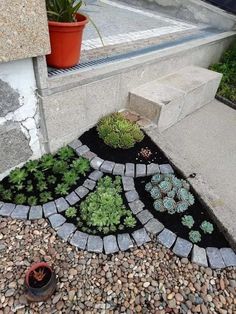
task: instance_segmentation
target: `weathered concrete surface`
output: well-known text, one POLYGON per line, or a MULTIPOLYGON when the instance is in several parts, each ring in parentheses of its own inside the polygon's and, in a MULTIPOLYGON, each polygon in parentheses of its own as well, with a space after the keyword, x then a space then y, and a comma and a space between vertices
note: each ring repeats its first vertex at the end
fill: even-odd
POLYGON ((20 107, 19 97, 20 97, 19 93, 15 90, 6 82, 0 79, 0 117, 5 117, 9 112, 13 112, 14 111, 20 107))
POLYGON ((1 173, 16 165, 20 164, 22 162, 26 161, 32 154, 29 144, 28 140, 21 130, 19 123, 8 122, 0 126, 0 161, 1 159, 0 166, 0 173, 1 173))
POLYGON ((215 100, 198 111, 184 119, 164 132, 160 135, 155 128, 149 129, 148 133, 165 152, 170 159, 182 172, 187 178, 192 173, 197 173, 196 177, 188 179, 197 193, 207 206, 221 228, 236 249, 236 209, 235 205, 236 175, 236 144, 235 140, 236 128, 236 111, 215 100))

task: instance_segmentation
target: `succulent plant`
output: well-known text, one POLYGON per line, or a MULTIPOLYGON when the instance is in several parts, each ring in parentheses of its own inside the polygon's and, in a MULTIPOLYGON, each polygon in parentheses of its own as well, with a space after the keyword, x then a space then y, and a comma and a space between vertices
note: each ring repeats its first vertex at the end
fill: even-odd
POLYGON ((214 231, 214 227, 213 224, 207 221, 203 221, 200 226, 200 227, 205 234, 210 234, 214 231))
POLYGON ((167 196, 171 198, 174 198, 176 195, 176 191, 173 189, 167 193, 167 196))
POLYGON ((124 225, 127 227, 131 228, 135 227, 136 223, 136 219, 131 215, 128 215, 124 220, 124 225))
POLYGON ((188 209, 189 205, 186 201, 180 201, 178 202, 177 203, 176 208, 176 212, 178 213, 182 213, 188 209))
POLYGON ((176 206, 176 203, 174 199, 173 198, 165 197, 163 200, 163 206, 167 209, 168 213, 169 211, 172 215, 175 211, 174 210, 176 206))
POLYGON ((194 204, 195 200, 194 196, 189 192, 189 195, 188 202, 191 206, 192 205, 194 204))
POLYGON ((66 161, 74 156, 75 153, 74 152, 72 148, 68 146, 64 146, 66 147, 63 147, 60 149, 59 150, 57 154, 58 154, 59 158, 66 161))
POLYGON ((155 186, 151 189, 150 194, 153 199, 156 199, 161 198, 161 193, 160 189, 156 186, 155 186))
POLYGON ((183 201, 188 201, 189 195, 188 189, 187 191, 185 188, 180 188, 177 193, 177 196, 180 201, 182 200, 183 201))
POLYGON ((161 182, 160 181, 159 187, 161 191, 161 192, 166 193, 168 193, 170 190, 171 192, 172 186, 171 182, 165 180, 161 182))
POLYGON ((189 238, 192 243, 197 243, 201 241, 201 235, 199 231, 197 231, 193 230, 189 232, 189 238))
POLYGON ((182 218, 181 223, 182 221, 182 224, 190 229, 192 228, 194 224, 194 220, 192 216, 190 215, 184 215, 182 218))
POLYGON ((145 190, 148 192, 150 192, 152 190, 153 186, 151 182, 148 182, 145 186, 145 190))
POLYGON ((155 210, 161 212, 165 212, 166 210, 166 208, 164 207, 162 199, 157 199, 153 204, 155 210))
POLYGON ((38 202, 37 197, 33 196, 30 196, 28 199, 28 203, 30 206, 34 206, 37 205, 38 202))
POLYGON ((179 188, 183 187, 182 186, 182 181, 176 177, 174 176, 172 179, 172 183, 174 187, 179 188))
POLYGON ((161 181, 163 177, 162 174, 158 174, 160 173, 156 174, 153 176, 152 175, 151 182, 153 185, 158 185, 160 181, 161 181))
POLYGON ((65 212, 65 216, 68 218, 72 218, 76 217, 77 211, 78 210, 74 207, 69 207, 65 212))
POLYGON ((17 204, 21 205, 25 204, 27 199, 25 195, 21 193, 19 194, 17 194, 14 199, 15 204, 17 204))

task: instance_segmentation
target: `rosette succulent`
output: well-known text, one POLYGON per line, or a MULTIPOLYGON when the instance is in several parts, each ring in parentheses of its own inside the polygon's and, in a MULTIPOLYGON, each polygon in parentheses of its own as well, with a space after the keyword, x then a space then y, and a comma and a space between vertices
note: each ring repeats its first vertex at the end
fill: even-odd
POLYGON ((211 223, 207 221, 203 221, 200 226, 201 230, 206 234, 211 234, 214 230, 213 224, 211 224, 211 223))
POLYGON ((189 232, 189 238, 192 243, 197 243, 201 241, 201 235, 199 231, 197 231, 193 230, 189 232))
POLYGON ((194 224, 194 220, 192 216, 190 215, 184 215, 182 218, 181 223, 182 221, 182 224, 190 229, 192 228, 194 224))
POLYGON ((153 199, 159 199, 161 196, 162 195, 160 189, 156 186, 155 186, 151 189, 150 194, 153 199))

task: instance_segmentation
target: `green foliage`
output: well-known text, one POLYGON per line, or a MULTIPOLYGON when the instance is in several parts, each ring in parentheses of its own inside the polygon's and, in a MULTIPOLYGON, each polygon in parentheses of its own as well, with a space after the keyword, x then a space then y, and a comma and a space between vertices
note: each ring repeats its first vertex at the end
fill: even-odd
POLYGON ((58 195, 60 195, 64 196, 68 194, 69 190, 69 186, 65 184, 61 183, 63 184, 58 184, 55 189, 55 193, 58 195))
POLYGON ((189 240, 193 243, 197 243, 201 241, 201 235, 199 231, 197 231, 193 230, 189 232, 189 240))
POLYGON ((32 160, 30 161, 25 164, 26 170, 31 173, 32 173, 36 171, 37 171, 39 164, 40 163, 36 160, 32 160))
POLYGON ((81 8, 81 6, 85 4, 85 2, 84 1, 72 0, 46 0, 46 4, 48 19, 52 21, 63 22, 75 22, 76 20, 76 15, 77 11, 81 8))
MULTIPOLYGON (((124 220, 124 224, 126 227, 130 227, 131 228, 135 227, 136 223, 136 220, 131 214, 127 216, 124 220)), ((120 225, 119 228, 120 230, 120 225)))
POLYGON ((67 146, 66 147, 62 147, 57 153, 60 159, 66 161, 73 157, 75 155, 74 151, 71 147, 67 146))
POLYGON ((84 158, 80 157, 79 159, 74 160, 72 164, 72 167, 78 174, 85 175, 87 171, 88 172, 90 168, 90 164, 88 160, 84 158))
POLYGON ((11 171, 9 175, 9 181, 14 184, 19 185, 23 184, 22 183, 25 179, 27 175, 26 170, 22 168, 23 169, 16 168, 16 169, 11 171))
POLYGON ((46 190, 47 190, 47 185, 45 181, 40 181, 37 183, 37 187, 38 191, 42 192, 46 190))
POLYGON ((37 205, 38 201, 37 197, 33 196, 30 196, 28 199, 28 203, 30 206, 34 206, 37 205))
POLYGON ((64 174, 68 169, 69 165, 67 164, 68 163, 62 160, 56 160, 53 165, 52 169, 53 173, 58 174, 64 174))
POLYGON ((192 228, 194 224, 194 220, 192 216, 190 215, 185 215, 183 216, 181 221, 183 225, 190 229, 192 228))
POLYGON ((65 212, 65 216, 68 218, 72 218, 76 217, 77 213, 77 209, 74 207, 69 207, 65 212))
POLYGON ((55 184, 57 180, 55 176, 51 175, 47 177, 47 181, 49 185, 50 184, 54 185, 55 184))
POLYGON ((39 182, 42 181, 46 180, 45 179, 45 176, 43 172, 39 171, 36 171, 34 174, 35 179, 39 182))
POLYGON ((76 182, 78 180, 78 176, 76 172, 72 170, 65 172, 63 178, 64 185, 65 184, 69 186, 73 186, 76 182))
POLYGON ((53 165, 55 161, 53 156, 50 154, 45 154, 47 155, 43 155, 40 161, 41 161, 41 165, 40 165, 42 170, 44 171, 50 169, 53 165))
POLYGON ((200 226, 200 227, 205 234, 212 234, 213 230, 214 232, 214 227, 212 223, 211 225, 211 223, 207 221, 203 221, 200 226))
POLYGON ((229 50, 224 53, 219 63, 215 64, 213 64, 210 68, 211 70, 222 73, 223 74, 223 78, 222 79, 217 93, 222 96, 230 100, 235 103, 236 103, 236 43, 234 43, 234 44, 229 50))
POLYGON ((142 132, 137 124, 131 122, 124 118, 122 114, 118 113, 114 113, 101 119, 98 124, 97 129, 100 139, 101 137, 106 144, 114 148, 119 148, 126 149, 130 148, 134 146, 136 142, 140 142, 143 140, 144 136, 143 132, 142 132))
POLYGON ((5 189, 7 190, 2 191, 1 195, 4 201, 11 201, 13 196, 13 194, 11 190, 9 189, 5 189))
POLYGON ((163 212, 167 211, 169 214, 182 213, 187 210, 189 206, 194 204, 195 200, 193 195, 189 192, 190 186, 187 181, 178 179, 175 175, 171 174, 161 174, 159 173, 152 176, 151 181, 145 185, 145 190, 150 193, 151 197, 156 201, 153 204, 155 210, 159 212, 163 212))
POLYGON ((25 204, 27 199, 25 195, 21 193, 22 194, 17 194, 14 199, 14 203, 20 205, 21 205, 25 204))
POLYGON ((47 202, 52 200, 53 199, 51 193, 49 192, 44 192, 40 193, 40 202, 43 203, 47 203, 47 202))
POLYGON ((133 218, 131 212, 124 207, 122 196, 120 194, 122 189, 121 186, 121 178, 117 176, 113 181, 108 175, 103 178, 99 179, 95 192, 89 194, 85 200, 80 204, 80 210, 81 216, 88 226, 92 228, 97 228, 101 232, 105 234, 111 232, 116 231, 121 222, 122 217, 125 224, 129 224, 133 226, 136 224, 136 220, 130 219, 133 218))

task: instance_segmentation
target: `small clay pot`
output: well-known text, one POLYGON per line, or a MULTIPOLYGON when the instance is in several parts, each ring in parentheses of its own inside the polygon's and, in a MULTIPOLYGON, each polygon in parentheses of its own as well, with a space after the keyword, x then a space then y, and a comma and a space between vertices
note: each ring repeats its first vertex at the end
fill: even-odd
POLYGON ((52 296, 56 289, 56 276, 54 272, 50 266, 47 263, 41 262, 32 265, 27 272, 25 278, 25 295, 28 301, 35 302, 39 302, 47 300, 48 298, 52 296), (38 271, 39 269, 43 269, 45 273, 45 277, 41 282, 37 282, 34 278, 33 275, 34 271, 38 271))

